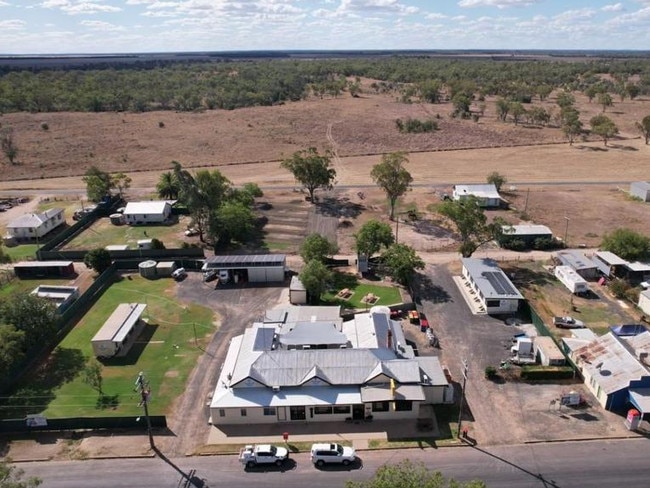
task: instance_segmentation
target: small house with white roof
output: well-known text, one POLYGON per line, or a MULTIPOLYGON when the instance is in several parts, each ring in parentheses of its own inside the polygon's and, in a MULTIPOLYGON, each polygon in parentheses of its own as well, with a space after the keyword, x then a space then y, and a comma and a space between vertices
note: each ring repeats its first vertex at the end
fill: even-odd
POLYGON ((123 213, 126 223, 130 225, 159 224, 164 223, 171 217, 171 204, 167 201, 141 201, 137 202, 128 202, 123 213))
POLYGON ((499 208, 502 204, 503 201, 495 185, 493 184, 466 184, 464 185, 454 185, 453 187, 452 196, 453 200, 462 200, 472 196, 476 197, 481 207, 490 208, 499 208))
POLYGON ((493 259, 462 258, 462 278, 470 293, 470 299, 474 299, 479 306, 479 310, 488 314, 504 314, 516 312, 524 298, 508 277, 493 259))
POLYGON ((7 231, 8 237, 16 239, 17 241, 34 240, 41 238, 65 223, 64 213, 64 209, 60 208, 53 208, 40 213, 26 213, 10 222, 7 226, 7 231))

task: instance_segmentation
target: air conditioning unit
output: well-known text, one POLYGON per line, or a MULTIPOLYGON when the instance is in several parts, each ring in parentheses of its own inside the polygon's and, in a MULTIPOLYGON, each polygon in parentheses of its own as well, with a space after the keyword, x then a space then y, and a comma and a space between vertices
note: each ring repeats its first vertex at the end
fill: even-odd
POLYGON ((280 390, 280 386, 276 386, 278 385, 274 386, 273 385, 272 390, 275 392, 279 392, 280 390))

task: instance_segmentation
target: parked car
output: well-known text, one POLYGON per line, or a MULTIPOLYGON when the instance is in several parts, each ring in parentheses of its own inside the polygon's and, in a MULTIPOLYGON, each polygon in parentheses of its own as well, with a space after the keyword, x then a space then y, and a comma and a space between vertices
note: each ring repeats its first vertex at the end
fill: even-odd
POLYGON ((408 318, 410 323, 418 325, 420 322, 420 316, 418 311, 416 310, 412 310, 408 312, 408 318))
POLYGON ((288 449, 284 447, 278 447, 268 444, 262 444, 258 445, 248 445, 240 450, 239 461, 248 468, 252 468, 259 464, 275 464, 276 466, 280 466, 288 459, 289 455, 288 449))
POLYGON ((194 236, 199 235, 199 230, 195 228, 189 228, 184 232, 185 236, 190 237, 194 236))
POLYGON ((185 269, 186 268, 180 267, 182 268, 178 268, 172 272, 171 276, 177 281, 180 281, 187 277, 187 273, 185 269))
POLYGON ((585 326, 584 322, 581 321, 569 316, 562 317, 553 317, 553 324, 559 328, 584 328, 585 326))
POLYGON ((209 282, 214 280, 218 278, 218 271, 213 269, 212 270, 208 270, 204 272, 203 277, 203 281, 205 282, 209 282))
POLYGON ((346 466, 355 461, 356 459, 356 455, 355 451, 352 447, 344 446, 334 443, 329 444, 325 443, 320 444, 313 444, 311 448, 311 452, 310 456, 312 463, 318 467, 322 467, 326 464, 331 463, 342 464, 346 466))

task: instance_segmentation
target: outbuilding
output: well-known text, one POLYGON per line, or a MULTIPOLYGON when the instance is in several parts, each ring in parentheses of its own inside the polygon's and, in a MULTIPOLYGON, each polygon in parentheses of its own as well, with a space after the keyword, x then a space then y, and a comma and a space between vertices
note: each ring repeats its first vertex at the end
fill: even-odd
POLYGON ((477 301, 480 310, 488 314, 500 314, 513 313, 517 311, 520 303, 524 298, 507 276, 493 259, 462 258, 462 276, 464 283, 469 289, 471 298, 477 301))
POLYGON ((203 273, 210 270, 224 270, 228 271, 230 281, 237 283, 241 281, 255 283, 278 282, 283 282, 285 278, 286 255, 282 254, 264 254, 262 255, 216 255, 207 258, 202 268, 203 273))
POLYGON ((650 183, 645 181, 639 181, 637 182, 632 182, 630 186, 630 195, 634 197, 639 198, 645 202, 650 202, 650 183))
POLYGON ((298 276, 293 276, 291 279, 289 291, 289 300, 291 304, 296 305, 303 305, 307 303, 307 292, 302 282, 298 276))
POLYGON ((156 275, 159 277, 171 277, 173 272, 177 267, 175 261, 166 261, 164 262, 158 262, 156 265, 156 275))
POLYGON ((22 261, 14 264, 14 271, 17 276, 24 279, 26 278, 55 277, 70 277, 75 275, 75 269, 72 261, 22 261))
POLYGON ((138 202, 128 202, 123 213, 126 223, 130 225, 159 224, 164 223, 171 217, 171 204, 167 201, 142 201, 138 202))
POLYGON ((523 243, 526 248, 541 247, 543 246, 536 246, 536 240, 541 239, 547 240, 549 241, 553 239, 553 233, 547 226, 534 224, 521 224, 517 225, 506 225, 502 226, 503 233, 499 240, 499 244, 504 247, 508 247, 508 245, 514 241, 519 241, 523 243))
POLYGON ((468 184, 464 185, 454 185, 452 193, 453 200, 464 200, 473 195, 478 200, 480 207, 491 208, 499 208, 502 203, 502 199, 495 185, 493 184, 468 184))
POLYGON ((46 299, 55 304, 59 313, 61 313, 67 309, 79 296, 79 288, 74 286, 41 285, 40 285, 32 291, 31 295, 46 299))
POLYGON ((573 250, 562 250, 557 252, 554 257, 556 261, 561 265, 568 266, 581 276, 586 280, 595 280, 598 276, 598 269, 595 263, 582 252, 578 250, 573 250))
POLYGON ((639 296, 638 305, 641 310, 648 316, 650 316, 650 290, 643 290, 640 294, 639 296))
POLYGON ((546 366, 563 366, 565 363, 565 356, 555 342, 552 337, 546 336, 537 336, 534 340, 534 345, 536 357, 540 364, 546 366))
POLYGON ((99 357, 108 358, 116 356, 123 356, 127 354, 144 326, 145 322, 141 320, 141 316, 146 307, 146 304, 132 303, 121 303, 115 310, 92 339, 91 342, 95 356, 99 357))

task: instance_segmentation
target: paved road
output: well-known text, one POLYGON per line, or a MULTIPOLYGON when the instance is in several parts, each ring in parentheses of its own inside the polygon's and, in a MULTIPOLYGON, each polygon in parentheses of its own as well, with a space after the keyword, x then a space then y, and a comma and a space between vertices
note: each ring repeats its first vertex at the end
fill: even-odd
MULTIPOLYGON (((394 463, 406 458, 424 463, 430 468, 461 481, 483 479, 489 487, 534 488, 538 487, 577 488, 615 486, 647 486, 648 471, 647 464, 648 440, 643 438, 634 440, 618 440, 506 446, 482 449, 467 447, 419 450, 384 451, 362 452, 362 464, 351 469, 331 468, 320 471, 312 466, 306 453, 295 454, 286 470, 272 468, 246 472, 233 456, 181 458, 171 460, 185 473, 196 470, 196 479, 203 479, 205 487, 234 486, 241 488, 267 486, 329 488, 343 486, 348 479, 361 480, 371 477, 378 467, 387 462, 394 463)), ((181 475, 159 458, 129 459, 26 463, 21 465, 27 475, 42 477, 44 488, 71 488, 80 487, 107 488, 128 487, 175 488, 184 485, 181 475)))

